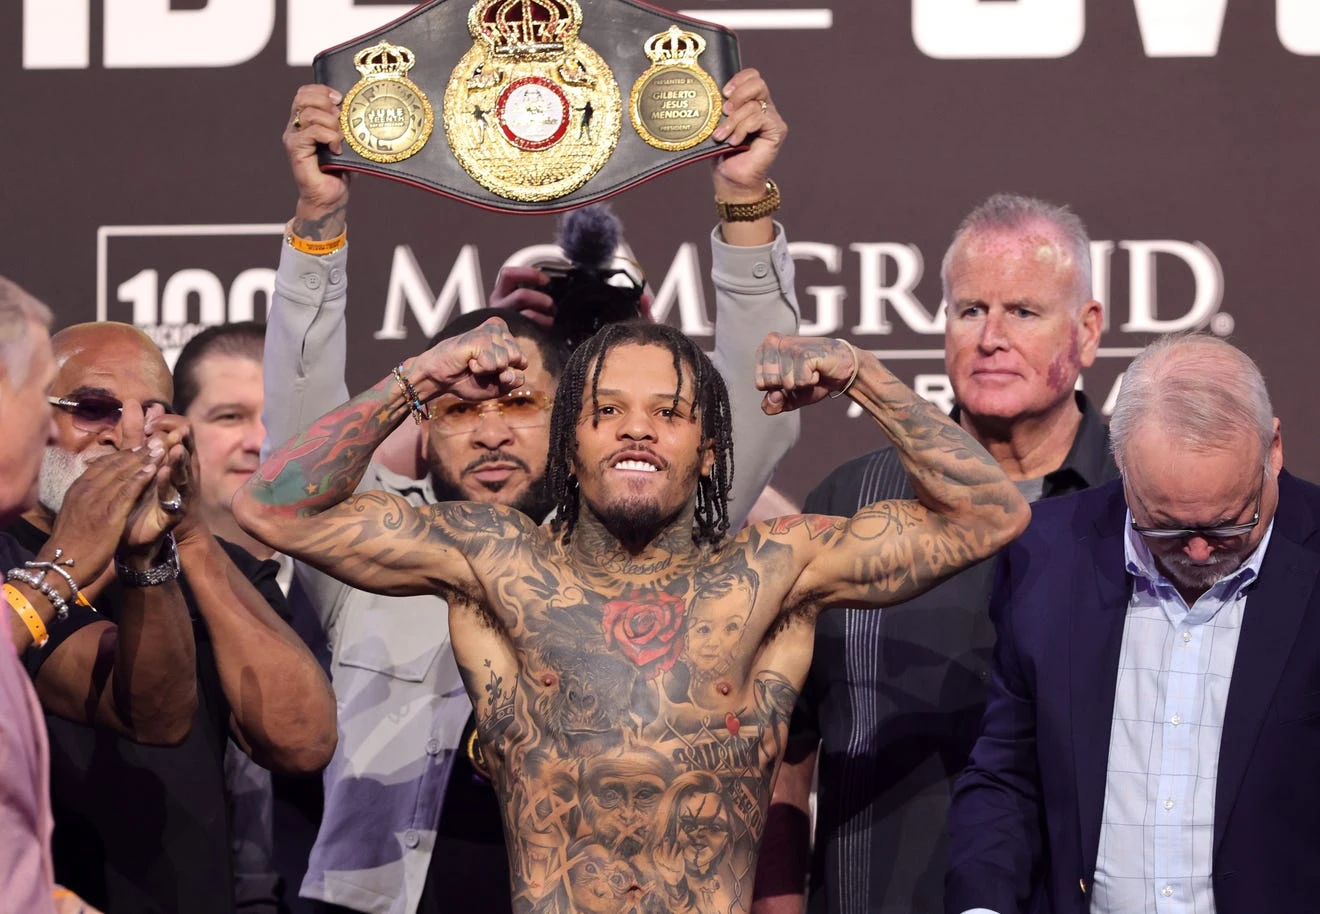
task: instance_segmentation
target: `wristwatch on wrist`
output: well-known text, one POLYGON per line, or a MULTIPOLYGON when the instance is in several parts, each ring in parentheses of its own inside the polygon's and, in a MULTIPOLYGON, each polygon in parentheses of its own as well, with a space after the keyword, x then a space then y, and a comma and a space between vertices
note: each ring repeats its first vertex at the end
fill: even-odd
POLYGON ((724 222, 752 222, 773 214, 779 210, 781 203, 779 188, 773 180, 766 180, 766 194, 759 200, 748 203, 731 203, 722 201, 716 198, 715 202, 720 219, 724 222))
POLYGON ((158 563, 142 571, 129 568, 116 554, 115 561, 116 574, 122 583, 129 586, 143 587, 154 586, 177 579, 180 573, 180 569, 175 541, 171 532, 165 535, 165 550, 158 563))

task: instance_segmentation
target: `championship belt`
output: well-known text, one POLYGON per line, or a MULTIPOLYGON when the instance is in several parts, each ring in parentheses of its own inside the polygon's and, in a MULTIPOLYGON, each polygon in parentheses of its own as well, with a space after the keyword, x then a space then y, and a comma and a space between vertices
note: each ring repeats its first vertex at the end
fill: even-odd
POLYGON ((364 172, 398 180, 489 209, 510 212, 552 213, 598 201, 679 166, 727 151, 728 146, 709 139, 721 117, 721 86, 739 70, 737 39, 729 30, 630 0, 432 0, 382 28, 316 56, 314 78, 342 92, 340 125, 346 141, 339 157, 322 148, 320 159, 323 170, 364 172))

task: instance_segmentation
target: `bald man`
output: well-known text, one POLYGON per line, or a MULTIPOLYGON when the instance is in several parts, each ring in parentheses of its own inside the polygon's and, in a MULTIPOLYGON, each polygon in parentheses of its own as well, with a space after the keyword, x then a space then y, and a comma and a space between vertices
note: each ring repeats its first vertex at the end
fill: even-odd
MULTIPOLYGON (((113 911, 187 911, 191 914, 233 913, 223 775, 224 742, 230 736, 259 763, 277 770, 311 773, 326 765, 335 744, 334 699, 319 665, 273 607, 284 608, 273 562, 263 563, 214 538, 200 520, 194 472, 181 464, 150 500, 149 513, 175 516, 172 537, 108 564, 100 587, 92 594, 99 616, 74 616, 52 628, 49 642, 24 658, 40 689, 48 670, 95 619, 124 620, 136 599, 148 600, 184 614, 195 654, 196 706, 176 746, 159 749, 97 736, 86 726, 49 714, 56 838, 54 853, 57 878, 98 906, 113 911)), ((55 435, 42 460, 38 504, 8 531, 33 553, 53 541, 62 515, 76 509, 73 486, 101 462, 143 446, 145 436, 164 428, 187 433, 187 420, 171 414, 172 378, 160 351, 144 333, 129 325, 107 322, 72 326, 53 337, 55 435)))
MULTIPOLYGON (((0 877, 4 909, 34 914, 97 914, 80 899, 54 884, 47 737, 36 695, 20 662, 25 651, 46 638, 61 608, 91 614, 76 602, 79 587, 91 592, 100 568, 118 548, 127 560, 142 546, 149 547, 172 526, 171 518, 132 509, 155 497, 153 482, 167 486, 171 465, 185 455, 178 439, 162 428, 150 434, 148 446, 101 459, 73 488, 73 503, 36 556, 25 550, 8 534, 0 533, 0 565, 9 612, 0 639, 0 877)), ((191 639, 187 639, 187 617, 160 607, 148 616, 138 599, 126 610, 123 629, 105 621, 88 622, 81 637, 70 639, 42 680, 42 698, 73 718, 126 731, 138 739, 168 741, 184 734, 196 700, 191 639)), ((7 432, 0 440, 0 522, 9 522, 36 503, 38 470, 44 446, 54 442, 55 428, 47 395, 57 371, 48 334, 50 310, 10 280, 0 277, 0 424, 7 432)))
POLYGON ((1320 856, 1320 786, 1313 777, 1320 755, 1320 488, 1285 471, 1282 435, 1261 371, 1244 352, 1208 334, 1168 337, 1147 347, 1126 370, 1109 427, 1120 480, 1038 506, 1026 534, 1001 554, 990 608, 998 637, 983 727, 952 800, 945 914, 1040 911, 1062 914, 1137 914, 1172 911, 1241 914, 1317 910, 1313 865, 1320 856))

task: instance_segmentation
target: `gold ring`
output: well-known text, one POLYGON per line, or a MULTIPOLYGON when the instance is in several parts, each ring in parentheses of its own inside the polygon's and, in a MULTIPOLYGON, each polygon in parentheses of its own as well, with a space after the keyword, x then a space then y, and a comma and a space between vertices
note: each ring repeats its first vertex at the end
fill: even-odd
POLYGON ((300 117, 301 108, 295 112, 292 122, 292 126, 294 130, 298 130, 302 128, 302 123, 300 117))
POLYGON ((759 101, 761 112, 764 113, 768 110, 768 102, 764 99, 760 99, 759 101))

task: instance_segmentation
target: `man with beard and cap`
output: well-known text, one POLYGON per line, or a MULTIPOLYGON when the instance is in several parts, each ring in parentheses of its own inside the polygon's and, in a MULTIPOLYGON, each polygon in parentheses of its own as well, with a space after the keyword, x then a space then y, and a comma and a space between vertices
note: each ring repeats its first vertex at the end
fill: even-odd
MULTIPOLYGON (((97 577, 112 556, 137 566, 154 554, 177 517, 156 507, 158 498, 171 499, 175 476, 186 456, 179 428, 157 416, 131 430, 134 447, 97 459, 71 489, 72 504, 37 555, 23 549, 9 533, 0 533, 0 566, 9 613, 0 642, 0 882, 5 910, 36 914, 96 914, 77 897, 54 886, 47 736, 37 697, 71 719, 115 730, 143 742, 172 743, 186 735, 196 703, 194 664, 187 617, 174 587, 130 594, 117 626, 101 619, 89 606, 100 590, 97 577), (53 637, 62 642, 33 687, 20 661, 48 645, 53 637)), ((48 334, 50 310, 11 281, 0 276, 0 422, 7 431, 0 445, 0 522, 9 523, 36 504, 38 473, 44 448, 57 440, 49 393, 57 373, 48 334)))
MULTIPOLYGON (((453 893, 461 892, 472 908, 494 913, 511 910, 497 802, 463 747, 475 744, 466 726, 472 710, 451 651, 447 612, 441 595, 403 598, 370 594, 300 563, 297 572, 313 593, 334 652, 331 676, 340 702, 340 746, 325 776, 325 814, 301 894, 322 904, 314 910, 396 914, 428 914, 446 910, 453 893)), ((787 129, 758 73, 747 69, 725 86, 727 118, 714 135, 737 151, 717 160, 712 177, 723 220, 712 236, 712 277, 716 291, 715 352, 734 391, 738 478, 730 512, 739 524, 796 436, 797 417, 762 415, 753 386, 754 346, 768 331, 794 332, 798 323, 792 264, 783 230, 772 219, 779 193, 768 177, 787 129)), ((314 419, 345 400, 348 179, 319 170, 318 145, 340 152, 339 94, 323 85, 299 88, 283 140, 300 194, 277 275, 265 353, 266 425, 275 444, 305 429, 314 419)), ((557 303, 535 286, 548 278, 534 269, 504 271, 494 294, 527 358, 525 391, 511 391, 496 404, 465 404, 456 396, 431 404, 433 418, 421 426, 422 467, 405 446, 398 461, 378 450, 357 487, 390 492, 418 507, 456 499, 516 507, 539 524, 551 510, 544 489, 550 410, 559 372, 549 315, 557 303)))
POLYGON ((1207 334, 1166 337, 1143 350, 1125 372, 1109 427, 1120 479, 1085 492, 1039 503, 1027 532, 1000 556, 990 610, 998 634, 987 710, 967 768, 958 780, 951 809, 946 913, 1051 911, 1055 914, 1138 914, 1173 911, 1236 914, 1317 910, 1313 868, 1320 855, 1320 788, 1313 778, 1320 752, 1320 488, 1285 471, 1281 429, 1260 370, 1242 350, 1207 334))
POLYGON ((235 517, 256 537, 357 587, 395 595, 445 596, 455 658, 477 717, 478 739, 503 811, 515 908, 573 914, 574 906, 555 902, 570 874, 575 839, 548 845, 542 809, 563 801, 560 792, 533 774, 529 759, 581 760, 594 752, 649 750, 673 761, 677 773, 710 775, 721 802, 688 798, 680 811, 698 831, 682 852, 701 878, 697 888, 670 851, 654 862, 679 878, 671 885, 637 865, 625 893, 628 909, 666 911, 667 888, 706 911, 735 912, 748 907, 764 815, 792 709, 810 662, 814 621, 825 608, 838 605, 883 606, 905 599, 998 550, 1025 528, 1029 505, 983 447, 869 356, 841 340, 768 336, 759 350, 755 382, 771 415, 845 393, 873 417, 902 452, 918 497, 876 503, 848 518, 801 514, 748 527, 729 537, 731 413, 727 390, 709 358, 676 328, 637 320, 607 325, 572 354, 556 392, 547 460, 556 516, 549 528, 506 506, 472 502, 415 505, 397 494, 359 489, 373 451, 398 425, 454 398, 495 400, 525 386, 528 358, 501 320, 493 319, 404 363, 368 390, 318 419, 275 451, 234 499, 235 517), (733 661, 713 691, 723 699, 697 718, 690 697, 667 687, 682 661, 693 600, 708 579, 753 584, 708 589, 701 597, 746 620, 728 650, 733 661), (523 838, 535 830, 540 879, 528 879, 523 838), (718 874, 704 869, 718 855, 718 874))
MULTIPOLYGON (((48 712, 56 828, 54 851, 57 878, 109 911, 231 914, 234 909, 223 777, 224 746, 230 736, 263 765, 287 771, 316 771, 328 761, 335 740, 333 695, 318 664, 270 605, 280 599, 272 564, 263 570, 245 552, 218 542, 197 516, 195 469, 180 466, 170 482, 177 494, 153 500, 151 506, 175 522, 172 540, 137 557, 126 556, 104 570, 107 581, 94 600, 100 617, 120 622, 140 598, 177 600, 195 656, 196 709, 172 747, 148 747, 105 736, 48 712)), ((38 505, 7 531, 34 553, 55 540, 67 511, 74 510, 79 481, 105 461, 139 446, 147 430, 164 427, 186 432, 186 420, 169 414, 174 385, 161 353, 143 331, 126 324, 104 322, 67 327, 52 339, 57 368, 53 386, 56 436, 43 458, 38 505)), ((88 636, 73 624, 56 627, 44 648, 29 651, 26 659, 38 685, 58 666, 66 642, 88 636)))

